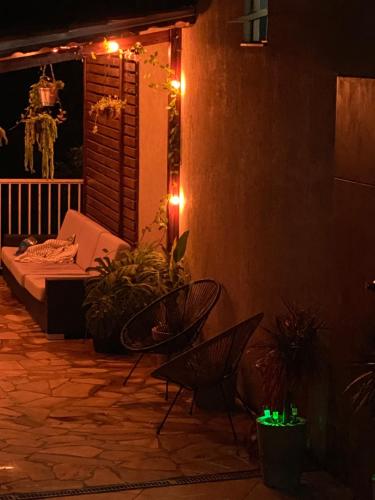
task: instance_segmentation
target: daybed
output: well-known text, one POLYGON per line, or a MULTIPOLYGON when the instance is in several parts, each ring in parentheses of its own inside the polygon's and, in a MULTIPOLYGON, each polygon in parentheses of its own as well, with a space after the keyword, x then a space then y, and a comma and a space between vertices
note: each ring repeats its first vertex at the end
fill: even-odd
MULTIPOLYGON (((85 329, 84 312, 82 308, 85 280, 91 275, 85 270, 91 266, 96 266, 94 258, 103 256, 104 249, 108 250, 110 258, 115 258, 128 244, 86 216, 74 210, 68 210, 56 238, 65 240, 74 235, 78 248, 74 263, 66 263, 62 264, 52 263, 17 262, 15 254, 16 250, 15 246, 4 246, 1 250, 1 255, 4 278, 16 297, 22 301, 32 316, 49 338, 81 338, 85 336, 85 329)), ((13 238, 4 238, 11 245, 20 243, 13 238)))

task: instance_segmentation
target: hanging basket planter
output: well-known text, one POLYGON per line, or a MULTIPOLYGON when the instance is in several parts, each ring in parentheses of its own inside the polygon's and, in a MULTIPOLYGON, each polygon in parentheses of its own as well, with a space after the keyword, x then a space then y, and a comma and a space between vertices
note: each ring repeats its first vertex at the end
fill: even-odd
POLYGON ((50 85, 42 86, 38 87, 38 92, 41 106, 46 107, 51 107, 55 105, 57 100, 58 92, 57 86, 53 81, 50 85))
POLYGON ((50 76, 47 76, 47 66, 43 66, 41 75, 39 81, 35 86, 37 93, 39 102, 35 104, 40 107, 53 107, 58 101, 58 91, 64 87, 63 82, 55 79, 53 70, 52 65, 49 65, 50 71, 50 76))

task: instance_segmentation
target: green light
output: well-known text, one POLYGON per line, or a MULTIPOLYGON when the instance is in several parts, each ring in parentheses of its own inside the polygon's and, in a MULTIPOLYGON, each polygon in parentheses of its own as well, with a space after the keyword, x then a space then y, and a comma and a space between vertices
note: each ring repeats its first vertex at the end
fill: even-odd
POLYGON ((278 422, 279 416, 279 412, 277 411, 273 411, 272 414, 272 419, 277 422, 278 422))
POLYGON ((270 418, 271 416, 271 411, 269 409, 265 409, 264 412, 264 417, 266 418, 270 418))
MULTIPOLYGON (((282 419, 274 420, 275 419, 266 418, 263 414, 262 416, 257 418, 257 422, 262 425, 266 426, 277 427, 294 427, 292 426, 302 425, 306 423, 306 420, 300 417, 295 417, 295 419, 285 422, 282 421, 282 419)), ((274 414, 274 412, 271 413, 274 414)))

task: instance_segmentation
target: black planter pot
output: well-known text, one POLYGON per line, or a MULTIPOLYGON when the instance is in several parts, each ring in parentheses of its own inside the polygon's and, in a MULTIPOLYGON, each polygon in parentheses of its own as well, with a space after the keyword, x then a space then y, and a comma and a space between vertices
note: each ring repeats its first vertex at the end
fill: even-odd
POLYGON ((293 491, 299 487, 306 445, 306 421, 300 417, 295 424, 281 425, 275 425, 265 422, 264 416, 257 419, 257 428, 259 453, 264 484, 269 487, 293 491))

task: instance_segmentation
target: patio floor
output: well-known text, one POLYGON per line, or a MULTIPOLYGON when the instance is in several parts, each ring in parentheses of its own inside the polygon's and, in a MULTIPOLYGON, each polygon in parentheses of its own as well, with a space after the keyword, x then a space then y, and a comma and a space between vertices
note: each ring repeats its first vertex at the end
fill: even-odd
MULTIPOLYGON (((147 489, 139 488, 127 491, 90 495, 85 488, 102 486, 202 475, 253 470, 253 476, 259 476, 257 464, 249 460, 246 444, 250 432, 251 422, 245 413, 238 413, 234 419, 242 442, 236 447, 226 417, 220 413, 197 410, 192 417, 188 413, 190 400, 184 399, 176 406, 161 435, 156 437, 155 428, 165 414, 164 385, 147 376, 152 366, 157 360, 150 358, 136 373, 125 388, 121 385, 130 365, 128 356, 108 356, 94 353, 91 340, 49 341, 0 278, 0 499, 11 493, 56 491, 45 498, 61 496, 62 490, 75 489, 74 495, 84 494, 78 498, 113 499, 179 498, 236 499, 276 499, 289 498, 264 487, 259 477, 230 481, 147 489)), ((349 498, 340 492, 340 499, 349 498)), ((327 498, 321 492, 319 498, 327 498)))

